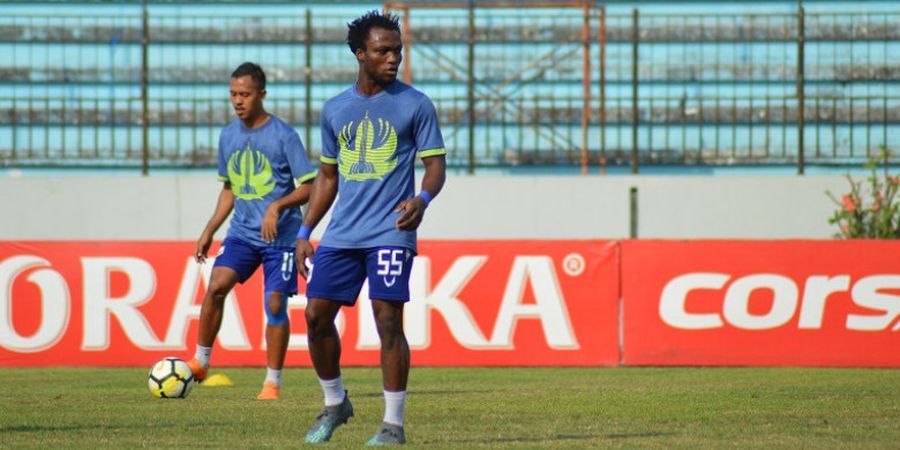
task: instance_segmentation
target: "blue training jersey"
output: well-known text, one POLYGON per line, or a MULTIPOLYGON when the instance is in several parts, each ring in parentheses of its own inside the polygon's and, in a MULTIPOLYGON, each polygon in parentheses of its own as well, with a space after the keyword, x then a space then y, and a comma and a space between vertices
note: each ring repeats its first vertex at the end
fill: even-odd
POLYGON ((337 164, 339 173, 338 196, 330 221, 320 245, 339 248, 368 248, 384 246, 399 246, 416 251, 416 231, 398 231, 396 222, 403 212, 395 212, 397 204, 415 195, 414 176, 415 159, 446 154, 434 106, 426 95, 397 79, 379 94, 364 97, 353 86, 326 102, 321 113, 322 153, 321 160, 322 164, 337 164))
POLYGON ((314 177, 315 173, 306 156, 306 151, 296 131, 274 115, 269 115, 269 120, 259 128, 249 129, 239 120, 235 120, 224 128, 220 136, 218 156, 218 175, 220 181, 229 182, 235 198, 233 213, 227 237, 233 237, 257 246, 294 246, 301 219, 300 208, 287 208, 282 211, 278 219, 276 241, 270 244, 262 240, 261 227, 264 215, 271 202, 291 193, 301 183, 314 177))

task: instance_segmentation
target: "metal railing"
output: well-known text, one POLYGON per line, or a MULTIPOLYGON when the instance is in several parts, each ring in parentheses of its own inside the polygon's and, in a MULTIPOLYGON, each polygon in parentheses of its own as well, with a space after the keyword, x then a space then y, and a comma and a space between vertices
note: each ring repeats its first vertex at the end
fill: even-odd
MULTIPOLYGON (((603 172, 608 164, 628 164, 636 174, 641 164, 795 164, 801 174, 806 164, 857 164, 900 140, 900 10, 874 14, 720 14, 609 14, 593 2, 571 2, 572 8, 552 8, 535 1, 529 9, 430 4, 426 10, 391 1, 403 21, 407 51, 402 76, 430 95, 437 106, 452 164, 473 170, 481 166, 578 165, 603 172)), ((91 12, 89 6, 83 15, 0 15, 0 51, 12 57, 0 59, 0 165, 140 165, 146 172, 150 166, 213 166, 219 130, 233 118, 226 91, 228 73, 243 60, 260 61, 270 78, 266 108, 296 126, 313 157, 319 154, 318 117, 322 103, 355 80, 356 67, 343 42, 347 16, 310 10, 296 16, 262 15, 236 18, 228 15, 110 14, 91 12)))

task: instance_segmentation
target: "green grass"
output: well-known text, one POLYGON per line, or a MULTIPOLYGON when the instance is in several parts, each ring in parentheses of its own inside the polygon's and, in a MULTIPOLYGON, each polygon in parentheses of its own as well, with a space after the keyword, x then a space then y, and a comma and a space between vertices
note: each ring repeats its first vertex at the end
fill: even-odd
MULTIPOLYGON (((722 368, 602 368, 598 369, 526 368, 415 368, 412 372, 405 427, 411 447, 466 448, 566 448, 631 447, 882 448, 900 447, 900 371, 873 369, 722 368)), ((264 373, 262 369, 225 368, 211 371, 230 375, 235 387, 196 387, 187 400, 158 400, 151 397, 145 386, 147 368, 80 368, 0 369, 0 448, 183 448, 194 447, 221 448, 300 447, 306 430, 321 407, 321 392, 311 369, 287 369, 280 402, 255 401, 264 373)), ((340 427, 326 448, 360 447, 375 431, 383 415, 379 369, 349 368, 343 374, 357 413, 346 426, 340 427)))

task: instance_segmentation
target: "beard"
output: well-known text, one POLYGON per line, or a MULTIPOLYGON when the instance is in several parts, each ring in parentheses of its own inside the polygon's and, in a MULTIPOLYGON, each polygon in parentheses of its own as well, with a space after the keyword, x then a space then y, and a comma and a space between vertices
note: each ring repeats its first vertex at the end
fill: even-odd
POLYGON ((388 74, 384 72, 378 72, 374 70, 367 71, 367 76, 381 86, 385 86, 393 82, 397 78, 397 74, 388 74))

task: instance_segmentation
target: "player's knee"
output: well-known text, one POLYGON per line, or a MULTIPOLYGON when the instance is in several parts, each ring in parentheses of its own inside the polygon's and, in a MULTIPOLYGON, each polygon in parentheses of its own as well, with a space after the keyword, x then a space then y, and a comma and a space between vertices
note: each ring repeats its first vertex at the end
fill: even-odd
POLYGON ((230 290, 227 285, 220 284, 218 285, 212 284, 209 288, 206 296, 209 301, 218 305, 223 304, 230 290))
POLYGON ((405 339, 402 324, 402 317, 397 317, 393 315, 384 315, 376 318, 376 326, 383 346, 387 347, 391 347, 405 339))
POLYGON ((321 314, 311 308, 307 308, 305 311, 305 318, 307 325, 308 331, 311 335, 319 328, 324 321, 322 319, 321 314))
POLYGON ((287 322, 288 318, 286 305, 287 297, 280 293, 266 293, 265 311, 268 325, 273 326, 281 325, 287 322))
POLYGON ((227 268, 217 267, 213 269, 207 290, 207 296, 221 303, 239 280, 237 273, 227 268))
POLYGON ((333 325, 333 319, 330 319, 326 313, 317 309, 308 307, 305 311, 305 316, 307 327, 307 332, 310 337, 327 334, 329 330, 329 325, 333 325))
POLYGON ((381 341, 381 345, 382 349, 392 349, 404 346, 406 343, 406 339, 401 329, 401 332, 383 333, 380 335, 381 341))

